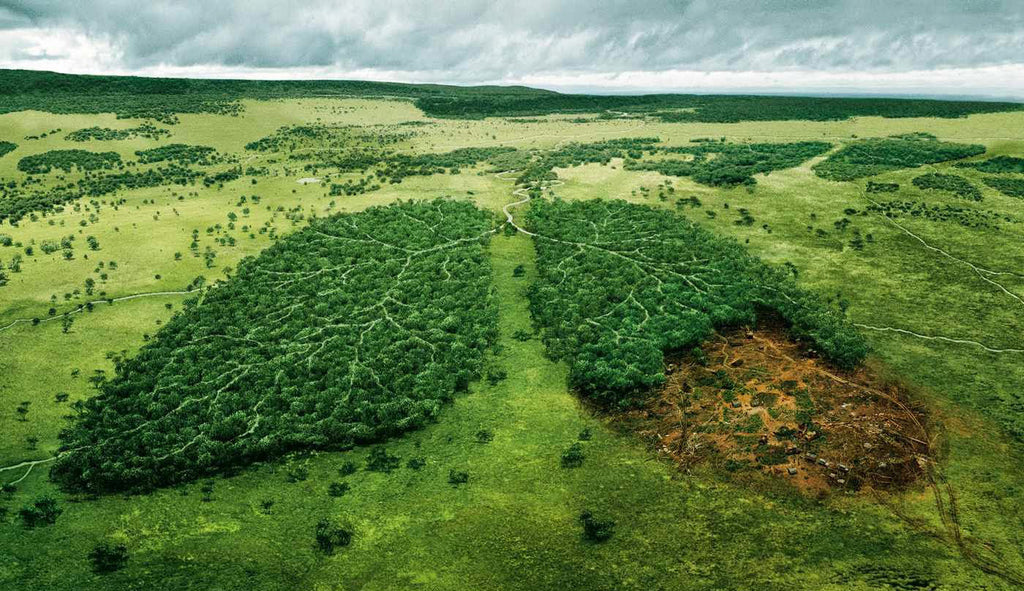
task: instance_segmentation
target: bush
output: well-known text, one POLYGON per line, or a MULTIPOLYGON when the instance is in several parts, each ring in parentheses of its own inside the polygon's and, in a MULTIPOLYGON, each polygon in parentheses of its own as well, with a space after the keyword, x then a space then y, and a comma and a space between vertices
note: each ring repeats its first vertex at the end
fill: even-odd
POLYGON ((340 497, 346 494, 350 489, 350 484, 343 482, 331 482, 328 487, 328 495, 335 498, 340 497))
POLYGON ((353 532, 348 528, 333 524, 329 519, 325 518, 318 521, 315 530, 315 536, 316 546, 319 551, 327 555, 333 554, 337 548, 347 546, 352 542, 353 532))
POLYGON ((581 466, 585 458, 582 446, 579 442, 575 442, 561 453, 561 466, 564 468, 576 468, 581 466))
POLYGON ((389 473, 396 469, 400 466, 401 461, 399 457, 389 454, 384 447, 374 447, 367 456, 366 470, 375 472, 389 473))
POLYGON ((458 471, 454 469, 450 469, 448 476, 448 483, 456 487, 460 485, 468 482, 469 476, 468 472, 462 471, 458 471))
POLYGON ((63 513, 63 509, 59 507, 56 500, 48 496, 43 496, 34 501, 32 505, 23 507, 19 510, 19 514, 25 527, 30 528, 54 524, 59 516, 63 513))
POLYGON ((583 527, 583 539, 593 542, 603 542, 611 538, 614 533, 615 522, 609 519, 603 520, 596 518, 589 510, 585 510, 580 515, 579 520, 583 527))
POLYGON ((120 570, 126 566, 129 558, 127 547, 123 544, 112 544, 108 542, 102 542, 93 548, 89 554, 89 559, 92 565, 93 572, 100 574, 105 574, 114 572, 120 570))

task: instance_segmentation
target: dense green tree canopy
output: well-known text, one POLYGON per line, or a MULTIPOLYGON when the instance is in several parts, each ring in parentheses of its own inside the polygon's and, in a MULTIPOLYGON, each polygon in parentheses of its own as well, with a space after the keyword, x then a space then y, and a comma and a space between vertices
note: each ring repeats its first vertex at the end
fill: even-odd
POLYGON ((769 143, 736 144, 713 141, 705 141, 693 146, 667 147, 659 149, 659 153, 688 155, 691 159, 683 160, 677 158, 627 161, 625 168, 635 170, 652 170, 667 175, 692 177, 698 183, 713 186, 728 186, 755 183, 754 174, 763 174, 797 166, 809 159, 820 155, 831 149, 832 145, 826 142, 769 143))
POLYGON ((721 238, 675 214, 621 201, 554 201, 533 201, 527 220, 528 230, 536 234, 539 280, 529 289, 530 307, 551 356, 569 361, 571 386, 604 403, 628 404, 663 380, 663 352, 689 348, 706 339, 715 328, 755 322, 759 308, 779 313, 791 323, 796 336, 806 340, 839 366, 853 367, 866 356, 866 344, 840 313, 798 289, 788 275, 761 263, 732 240, 721 238))
POLYGON ((836 181, 850 181, 895 170, 919 167, 923 165, 956 160, 979 155, 985 152, 985 146, 974 144, 963 144, 939 141, 929 136, 911 135, 891 138, 874 138, 851 142, 814 167, 816 174, 823 178, 836 181))
POLYGON ((53 150, 24 157, 18 162, 18 169, 29 174, 42 174, 49 173, 55 167, 68 173, 75 168, 84 171, 103 169, 108 169, 121 163, 121 156, 115 152, 94 152, 77 149, 66 149, 64 150, 53 150))
POLYGON ((496 336, 496 309, 491 296, 490 273, 484 247, 491 228, 490 217, 466 202, 434 201, 381 207, 314 221, 309 228, 280 241, 256 258, 243 261, 234 277, 209 291, 166 324, 134 358, 118 362, 117 375, 82 406, 71 427, 62 433, 64 452, 52 470, 53 478, 66 488, 90 490, 147 489, 299 449, 335 447, 376 440, 420 426, 437 414, 441 405, 479 373, 483 353, 496 336))

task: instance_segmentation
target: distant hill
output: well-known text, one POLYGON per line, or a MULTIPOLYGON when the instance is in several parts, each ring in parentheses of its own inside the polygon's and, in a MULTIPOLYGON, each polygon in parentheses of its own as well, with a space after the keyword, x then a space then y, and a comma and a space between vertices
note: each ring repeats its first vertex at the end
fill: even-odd
POLYGON ((76 75, 24 70, 0 70, 0 114, 32 109, 56 113, 100 113, 113 111, 119 117, 151 118, 173 124, 177 114, 204 112, 231 114, 240 111, 239 99, 295 98, 325 96, 350 97, 386 97, 411 99, 428 117, 470 119, 489 117, 537 116, 561 113, 598 113, 607 116, 640 115, 652 116, 666 122, 727 122, 783 120, 839 120, 857 116, 958 118, 973 114, 1024 110, 1024 104, 1005 102, 869 98, 821 98, 777 96, 705 95, 670 94, 605 96, 561 93, 519 86, 464 86, 343 80, 256 80, 198 79, 76 75))

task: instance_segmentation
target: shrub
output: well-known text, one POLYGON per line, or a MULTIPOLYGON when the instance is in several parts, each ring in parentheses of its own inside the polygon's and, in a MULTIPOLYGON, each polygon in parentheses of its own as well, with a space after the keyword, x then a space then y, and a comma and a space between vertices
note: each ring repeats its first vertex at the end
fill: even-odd
POLYGON ((347 493, 350 489, 350 485, 345 482, 331 482, 328 487, 328 495, 335 498, 340 497, 347 493))
POLYGON ((374 447, 367 456, 366 470, 375 472, 389 473, 398 468, 400 464, 400 458, 396 456, 389 454, 384 447, 374 447))
POLYGON ((583 527, 583 539, 593 542, 603 542, 611 538, 614 533, 615 523, 613 520, 609 519, 602 520, 597 518, 588 510, 584 510, 580 515, 579 520, 583 527))
POLYGON ((317 549, 323 553, 329 555, 333 554, 337 548, 347 546, 352 542, 353 532, 348 528, 333 524, 329 519, 325 518, 318 521, 315 530, 315 539, 317 549))
POLYGON ((54 524, 59 516, 63 513, 63 509, 59 507, 56 500, 48 496, 44 496, 37 499, 29 506, 24 506, 19 510, 19 514, 25 527, 30 528, 54 524))
POLYGON ((127 547, 123 544, 112 544, 108 542, 102 542, 93 548, 89 554, 89 559, 92 565, 93 572, 100 574, 105 574, 114 572, 120 570, 126 566, 129 558, 127 547))
POLYGON ((576 468, 581 466, 585 458, 582 446, 579 442, 575 442, 561 453, 561 466, 564 468, 576 468))
POLYGON ((448 483, 456 487, 460 485, 468 482, 469 476, 468 472, 462 471, 458 471, 454 469, 450 469, 448 476, 448 483))

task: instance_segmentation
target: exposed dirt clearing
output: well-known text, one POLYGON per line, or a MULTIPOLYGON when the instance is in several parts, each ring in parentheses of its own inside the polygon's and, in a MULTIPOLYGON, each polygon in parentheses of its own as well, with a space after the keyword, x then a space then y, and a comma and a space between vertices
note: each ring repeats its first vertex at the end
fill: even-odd
POLYGON ((732 472, 757 471, 784 478, 806 493, 815 494, 831 490, 857 491, 863 489, 887 490, 904 488, 919 478, 930 459, 931 446, 920 410, 911 408, 905 387, 886 381, 868 367, 845 373, 832 369, 787 336, 785 329, 777 323, 768 323, 755 330, 733 330, 713 337, 698 350, 667 359, 665 386, 641 409, 622 414, 615 419, 637 432, 661 453, 671 456, 683 469, 705 462, 718 464, 732 472))

